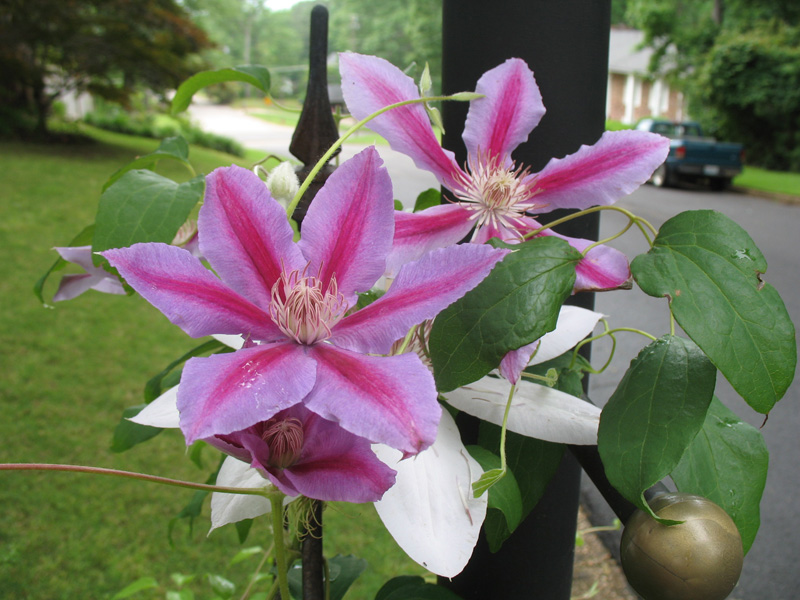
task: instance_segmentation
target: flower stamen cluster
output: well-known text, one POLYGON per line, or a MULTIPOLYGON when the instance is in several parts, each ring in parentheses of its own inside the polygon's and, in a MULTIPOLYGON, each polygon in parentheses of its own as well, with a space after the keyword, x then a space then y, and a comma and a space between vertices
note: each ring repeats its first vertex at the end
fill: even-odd
POLYGON ((304 432, 301 420, 294 418, 288 419, 272 419, 264 424, 264 429, 260 437, 267 445, 269 449, 269 457, 268 464, 274 468, 283 469, 289 468, 300 459, 304 441, 304 432))
POLYGON ((469 157, 466 172, 458 170, 453 174, 460 186, 455 195, 461 201, 461 206, 473 212, 470 218, 476 221, 476 227, 490 226, 516 230, 521 227, 521 221, 527 212, 537 208, 537 204, 533 199, 538 192, 535 177, 530 177, 530 169, 526 167, 518 167, 504 156, 479 153, 477 157, 469 157))
POLYGON ((288 336, 300 344, 311 345, 324 341, 331 335, 332 328, 346 313, 348 305, 343 295, 339 292, 335 276, 331 277, 327 287, 323 292, 323 283, 316 277, 306 275, 307 266, 301 271, 296 269, 289 272, 284 271, 273 286, 271 292, 272 302, 270 306, 270 315, 274 323, 288 336))

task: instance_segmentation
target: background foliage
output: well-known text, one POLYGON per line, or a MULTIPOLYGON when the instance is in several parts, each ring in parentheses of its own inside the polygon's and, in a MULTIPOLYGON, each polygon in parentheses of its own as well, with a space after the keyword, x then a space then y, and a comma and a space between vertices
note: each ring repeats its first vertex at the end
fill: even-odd
POLYGON ((181 5, 174 0, 144 0, 140 2, 121 0, 2 0, 0 14, 0 133, 34 131, 41 136, 46 133, 48 113, 55 98, 62 91, 90 91, 95 95, 125 103, 138 85, 159 92, 172 89, 201 66, 191 58, 210 44, 205 32, 195 25, 181 5))
POLYGON ((646 44, 655 50, 651 70, 665 72, 688 96, 691 114, 702 122, 706 131, 714 136, 744 143, 749 164, 771 168, 800 171, 800 48, 800 3, 785 0, 616 0, 615 18, 646 32, 646 44))

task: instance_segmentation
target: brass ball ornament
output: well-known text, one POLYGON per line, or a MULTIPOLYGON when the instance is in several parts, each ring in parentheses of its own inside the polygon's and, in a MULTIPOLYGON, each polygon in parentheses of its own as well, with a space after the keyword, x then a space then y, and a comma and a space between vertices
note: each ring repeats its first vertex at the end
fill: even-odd
POLYGON ((743 563, 743 548, 739 532, 729 515, 720 507, 704 497, 682 493, 669 493, 657 497, 650 502, 650 507, 659 518, 684 522, 678 525, 664 526, 642 510, 637 510, 626 524, 621 541, 621 564, 631 586, 646 600, 724 600, 733 590, 740 576, 743 563))

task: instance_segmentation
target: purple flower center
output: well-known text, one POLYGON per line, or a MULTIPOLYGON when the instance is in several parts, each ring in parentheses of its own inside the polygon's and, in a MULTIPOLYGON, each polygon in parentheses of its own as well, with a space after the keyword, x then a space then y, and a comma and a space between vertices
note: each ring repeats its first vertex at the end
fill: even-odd
POLYGON ((274 468, 283 469, 289 468, 300 459, 304 441, 304 433, 301 421, 295 418, 272 420, 266 422, 261 437, 269 449, 269 457, 268 464, 274 468))
POLYGON ((331 335, 331 329, 344 315, 348 307, 345 297, 339 292, 335 276, 330 277, 327 289, 323 290, 323 284, 317 277, 307 276, 305 268, 301 270, 284 271, 271 290, 272 300, 270 307, 270 315, 276 325, 288 336, 300 344, 312 345, 325 340, 331 335))
POLYGON ((460 187, 456 194, 463 207, 474 212, 471 218, 476 220, 476 228, 487 226, 514 230, 521 226, 520 219, 537 206, 532 198, 537 194, 535 177, 529 177, 529 168, 518 167, 512 162, 506 166, 505 157, 497 155, 479 154, 477 158, 470 157, 468 165, 468 173, 458 173, 458 180, 460 187))

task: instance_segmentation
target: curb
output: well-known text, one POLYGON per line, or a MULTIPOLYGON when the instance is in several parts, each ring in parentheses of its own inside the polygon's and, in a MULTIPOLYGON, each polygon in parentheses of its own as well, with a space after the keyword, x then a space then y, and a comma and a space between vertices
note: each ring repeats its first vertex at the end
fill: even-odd
POLYGON ((749 188, 734 185, 729 188, 732 191, 749 195, 786 204, 800 204, 800 197, 792 195, 749 188))

